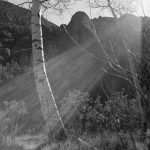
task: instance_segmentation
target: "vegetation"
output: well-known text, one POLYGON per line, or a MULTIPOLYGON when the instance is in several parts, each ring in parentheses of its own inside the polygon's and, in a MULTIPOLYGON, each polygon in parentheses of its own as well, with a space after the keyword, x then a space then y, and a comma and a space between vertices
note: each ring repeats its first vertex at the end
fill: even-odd
MULTIPOLYGON (((81 99, 81 104, 79 108, 78 107, 78 112, 75 118, 75 122, 73 122, 78 124, 78 121, 81 125, 81 131, 87 132, 90 133, 102 133, 106 131, 117 132, 123 131, 126 132, 133 131, 133 132, 140 129, 140 113, 138 104, 136 100, 137 99, 135 99, 128 100, 126 95, 122 92, 118 92, 114 94, 114 96, 103 105, 101 102, 101 98, 97 97, 95 100, 89 97, 84 95, 83 99, 81 99)), ((79 130, 79 125, 78 128, 79 130)))
MULTIPOLYGON (((95 99, 89 96, 88 93, 84 93, 76 91, 69 93, 67 100, 70 100, 70 102, 78 100, 79 104, 74 114, 69 121, 64 123, 63 131, 64 129, 66 136, 62 136, 61 133, 57 133, 65 139, 63 140, 55 139, 56 143, 52 143, 51 145, 44 148, 43 150, 50 149, 57 149, 61 150, 68 149, 74 150, 83 149, 91 149, 91 147, 95 149, 110 150, 120 150, 118 149, 126 150, 130 149, 137 150, 142 145, 143 150, 149 143, 149 137, 143 131, 143 127, 141 124, 141 114, 140 107, 138 101, 138 97, 128 99, 127 93, 125 95, 124 90, 110 94, 113 95, 103 102, 100 96, 95 99)), ((44 75, 46 75, 45 64, 40 62, 45 62, 43 55, 43 47, 41 37, 43 36, 39 36, 41 32, 41 25, 37 26, 37 25, 34 21, 35 16, 33 15, 32 29, 34 34, 32 41, 35 42, 33 47, 35 56, 34 57, 35 60, 34 65, 41 64, 41 68, 36 67, 38 72, 35 72, 36 81, 38 89, 38 93, 41 99, 40 99, 42 111, 44 117, 49 126, 52 124, 50 128, 53 128, 53 123, 56 120, 49 120, 49 112, 54 109, 54 103, 57 110, 55 99, 50 86, 48 82, 48 77, 44 75), (39 34, 35 35, 35 33, 39 31, 39 34), (38 28, 36 29, 34 25, 38 28)), ((15 143, 15 138, 19 133, 21 128, 20 121, 26 113, 26 108, 25 110, 24 104, 13 101, 9 102, 4 102, 4 109, 0 113, 0 147, 4 149, 14 149, 24 149, 15 143)), ((17 63, 12 61, 11 63, 7 63, 6 66, 0 66, 0 83, 2 83, 15 78, 22 70, 17 63)), ((14 39, 13 34, 8 30, 1 31, 5 41, 2 42, 3 45, 8 44, 12 41, 14 44, 14 39)), ((37 0, 34 0, 34 6, 40 9, 40 2, 39 0, 37 6, 37 0)), ((68 105, 63 100, 63 108, 67 109, 72 104, 68 105)), ((46 4, 50 5, 49 1, 45 1, 42 5, 46 4)), ((37 21, 39 18, 39 12, 36 12, 37 21)), ((54 113, 50 119, 56 119, 54 113)), ((149 105, 149 98, 147 98, 147 105, 149 105)), ((139 91, 146 96, 147 93, 139 91)), ((4 15, 7 19, 7 15, 5 11, 4 15)), ((131 84, 134 77, 131 76, 131 84)), ((65 8, 63 4, 61 9, 65 8)), ((22 25, 26 27, 25 22, 22 25)), ((136 88, 136 84, 132 86, 136 88)), ((57 111, 58 115, 62 115, 57 111)), ((57 2, 55 9, 57 9, 57 2)), ((108 7, 111 7, 109 3, 108 7)), ((46 10, 48 8, 45 6, 46 10)), ((34 11, 34 8, 31 10, 34 11)), ((51 133, 48 134, 51 136, 51 133)))
POLYGON ((63 136, 61 132, 57 137, 60 137, 54 140, 55 142, 50 145, 42 149, 46 150, 50 148, 53 149, 65 150, 69 148, 71 150, 80 150, 78 149, 85 150, 92 148, 98 150, 98 149, 107 150, 131 150, 129 149, 138 150, 145 149, 149 145, 148 136, 142 134, 142 128, 140 122, 140 112, 138 104, 136 99, 128 99, 124 92, 125 91, 115 92, 111 98, 112 101, 107 101, 103 106, 101 103, 101 98, 99 95, 96 99, 92 99, 87 93, 83 93, 78 91, 69 91, 68 98, 72 97, 76 97, 77 94, 78 101, 80 104, 77 109, 75 114, 65 125, 65 133, 62 133, 67 135, 67 139, 62 140, 62 138, 66 138, 66 136, 63 136))
POLYGON ((4 109, 0 111, 0 144, 1 149, 6 150, 10 150, 8 149, 15 150, 23 150, 23 148, 15 143, 15 138, 19 133, 21 129, 20 122, 22 118, 23 117, 24 117, 27 112, 25 106, 25 104, 21 102, 12 101, 10 102, 4 102, 4 109))
POLYGON ((19 66, 16 62, 12 61, 11 63, 6 63, 6 66, 0 65, 0 83, 4 83, 5 82, 13 79, 23 71, 24 70, 19 67, 19 66))
MULTIPOLYGON (((134 145, 138 149, 147 147, 147 137, 142 136, 140 121, 140 114, 137 103, 136 99, 131 99, 129 100, 123 91, 114 93, 111 99, 114 102, 108 101, 103 105, 101 103, 101 98, 99 95, 96 99, 92 99, 87 93, 83 93, 78 91, 70 91, 68 94, 68 98, 72 97, 76 97, 80 104, 77 109, 73 116, 65 125, 65 129, 67 132, 67 137, 70 139, 59 140, 61 135, 62 134, 58 135, 59 139, 53 140, 56 142, 43 148, 43 150, 52 149, 65 150, 69 148, 70 150, 89 149, 93 148, 97 149, 101 148, 103 150, 115 150, 120 149, 127 150, 134 149, 134 145), (70 138, 74 136, 83 140, 76 142, 74 138, 70 138)), ((12 101, 10 102, 4 102, 4 108, 1 112, 0 119, 1 119, 0 126, 0 145, 4 150, 7 149, 9 150, 10 147, 23 150, 23 148, 19 146, 15 141, 15 137, 19 135, 21 130, 20 122, 27 112, 25 106, 25 104, 21 102, 12 101)))

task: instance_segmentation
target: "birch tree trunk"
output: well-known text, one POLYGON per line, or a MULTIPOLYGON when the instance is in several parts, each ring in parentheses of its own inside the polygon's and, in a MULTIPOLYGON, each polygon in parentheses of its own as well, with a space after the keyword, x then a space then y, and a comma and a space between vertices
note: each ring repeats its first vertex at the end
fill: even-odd
MULTIPOLYGON (((32 36, 32 40, 33 58, 33 64, 35 80, 37 90, 41 106, 41 109, 45 120, 49 131, 51 130, 51 123, 50 118, 55 115, 57 115, 56 112, 53 94, 49 82, 46 71, 45 60, 44 60, 43 41, 42 33, 41 18, 41 0, 32 0, 32 13, 31 22, 32 36)), ((54 119, 53 121, 55 121, 54 119)), ((58 116, 57 117, 58 119, 58 116)))
POLYGON ((75 112, 78 106, 78 98, 75 97, 71 99, 72 98, 66 98, 60 101, 64 104, 62 106, 61 104, 60 113, 59 111, 53 95, 51 87, 47 76, 45 62, 44 58, 43 43, 42 31, 41 20, 41 0, 32 0, 32 13, 31 22, 32 36, 32 40, 33 60, 33 64, 35 80, 37 90, 41 106, 42 113, 46 122, 47 128, 48 128, 48 132, 47 132, 49 140, 49 145, 53 142, 55 134, 56 134, 63 128, 65 132, 66 136, 66 130, 64 126, 64 123, 68 121, 75 112), (64 122, 63 124, 62 118, 64 118, 64 122))

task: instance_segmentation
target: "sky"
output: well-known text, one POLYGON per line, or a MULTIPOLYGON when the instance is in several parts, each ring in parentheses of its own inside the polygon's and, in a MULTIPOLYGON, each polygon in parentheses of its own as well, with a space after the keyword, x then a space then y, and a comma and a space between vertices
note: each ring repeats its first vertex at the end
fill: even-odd
MULTIPOLYGON (((83 11, 87 13, 90 17, 90 18, 94 18, 100 16, 111 16, 111 12, 110 14, 109 10, 101 11, 98 9, 92 9, 92 14, 91 12, 92 16, 90 16, 90 10, 89 5, 87 0, 78 0, 78 1, 73 4, 75 5, 71 5, 68 10, 64 11, 63 15, 56 15, 51 11, 49 10, 44 13, 44 17, 51 22, 52 22, 58 25, 63 24, 68 24, 70 20, 72 15, 76 12, 79 11, 83 11)), ((144 9, 144 11, 147 16, 150 16, 150 0, 142 0, 138 0, 138 9, 136 13, 134 14, 138 16, 143 16, 143 12, 140 4, 142 3, 139 1, 143 1, 142 2, 144 9)), ((15 4, 19 4, 25 1, 26 0, 7 0, 10 2, 15 4)), ((73 1, 75 0, 71 0, 73 1)))

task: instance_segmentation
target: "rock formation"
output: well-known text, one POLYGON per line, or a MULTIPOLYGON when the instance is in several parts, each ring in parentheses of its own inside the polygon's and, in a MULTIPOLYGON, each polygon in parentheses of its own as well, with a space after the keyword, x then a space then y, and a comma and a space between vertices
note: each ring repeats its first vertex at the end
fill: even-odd
POLYGON ((84 12, 79 11, 75 13, 72 17, 70 22, 67 27, 67 29, 69 33, 76 41, 80 43, 80 44, 85 42, 89 40, 91 38, 93 38, 94 34, 93 26, 91 21, 87 14, 84 12))

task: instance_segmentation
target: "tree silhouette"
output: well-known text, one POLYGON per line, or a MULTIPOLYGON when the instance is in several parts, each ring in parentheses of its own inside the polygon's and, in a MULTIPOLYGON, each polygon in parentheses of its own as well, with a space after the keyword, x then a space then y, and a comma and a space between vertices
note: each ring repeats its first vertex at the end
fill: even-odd
POLYGON ((91 1, 91 7, 96 8, 101 8, 102 10, 107 9, 109 9, 111 12, 113 16, 113 17, 117 18, 118 16, 120 17, 124 15, 125 14, 134 13, 137 9, 134 4, 138 1, 136 0, 120 0, 122 1, 118 0, 94 0, 94 2, 91 1))

